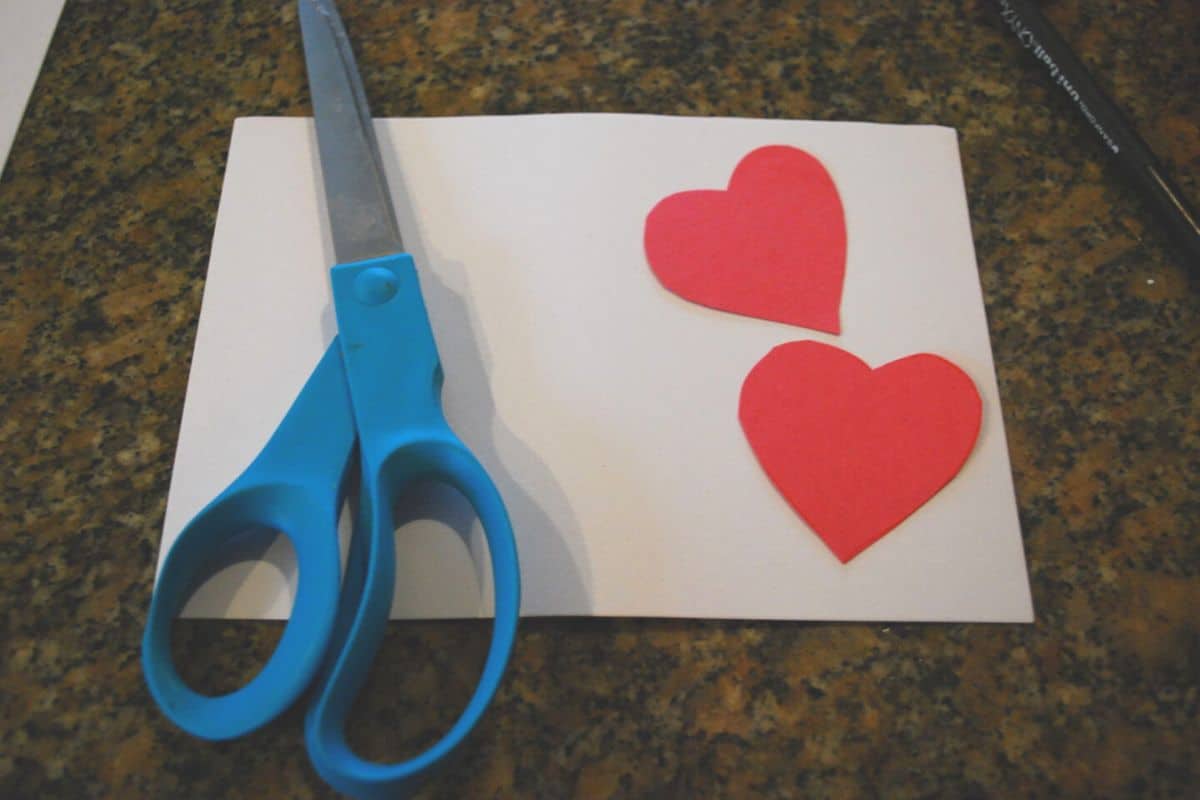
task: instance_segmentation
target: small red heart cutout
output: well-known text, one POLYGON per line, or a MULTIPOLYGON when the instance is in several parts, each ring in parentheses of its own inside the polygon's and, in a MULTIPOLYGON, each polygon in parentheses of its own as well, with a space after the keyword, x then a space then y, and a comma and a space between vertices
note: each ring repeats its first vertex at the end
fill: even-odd
POLYGON ((739 416, 745 435, 765 472, 787 501, 844 564, 902 522, 938 492, 957 474, 972 450, 980 429, 982 402, 973 381, 962 369, 941 357, 925 353, 909 356, 873 369, 857 357, 834 346, 810 341, 798 341, 777 346, 755 365, 745 379, 740 398, 739 416))
POLYGON ((665 197, 650 212, 645 223, 644 246, 649 264, 661 283, 669 290, 690 301, 716 309, 840 334, 839 311, 846 263, 847 235, 842 203, 832 177, 818 159, 795 147, 777 145, 759 148, 746 155, 735 168, 727 190, 686 191, 665 197))

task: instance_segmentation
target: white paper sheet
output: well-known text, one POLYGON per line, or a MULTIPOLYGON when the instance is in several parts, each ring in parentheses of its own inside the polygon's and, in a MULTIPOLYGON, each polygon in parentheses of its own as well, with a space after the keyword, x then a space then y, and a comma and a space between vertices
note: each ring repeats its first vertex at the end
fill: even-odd
MULTIPOLYGON (((513 516, 522 568, 524 614, 838 620, 1032 621, 1032 608, 1000 406, 954 131, 940 127, 613 115, 384 120, 377 129, 406 242, 423 270, 422 283, 446 372, 444 401, 448 419, 493 475, 513 516), (739 427, 736 405, 743 377, 774 345, 799 339, 833 342, 875 366, 922 350, 948 357, 974 378, 984 402, 983 428, 971 458, 951 484, 879 542, 843 566, 784 501, 760 469, 739 427), (660 286, 641 251, 644 216, 661 197, 684 189, 724 187, 741 156, 766 144, 794 144, 823 160, 839 187, 847 218, 849 248, 840 337, 725 313, 686 302, 660 286)), ((251 118, 235 125, 214 239, 165 521, 163 552, 189 517, 239 473, 263 445, 335 331, 326 269, 334 260, 321 199, 311 120, 251 118)), ((400 569, 393 615, 414 618, 487 616, 491 608, 482 535, 458 503, 442 494, 425 508, 435 519, 408 524, 396 535, 400 569)), ((196 593, 186 613, 197 616, 286 616, 295 575, 288 549, 275 544, 263 562, 231 565, 196 593)))
POLYGON ((2 173, 15 136, 63 7, 65 0, 0 0, 0 173, 2 173))

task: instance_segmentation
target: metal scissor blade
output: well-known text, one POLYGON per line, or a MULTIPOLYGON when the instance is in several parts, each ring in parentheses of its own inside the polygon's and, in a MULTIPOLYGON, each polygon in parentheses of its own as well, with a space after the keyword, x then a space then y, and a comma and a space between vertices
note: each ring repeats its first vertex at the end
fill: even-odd
POLYGON ((336 257, 339 263, 349 263, 404 250, 385 176, 369 108, 346 32, 332 0, 298 0, 299 12, 308 76, 316 126, 322 176, 336 257))

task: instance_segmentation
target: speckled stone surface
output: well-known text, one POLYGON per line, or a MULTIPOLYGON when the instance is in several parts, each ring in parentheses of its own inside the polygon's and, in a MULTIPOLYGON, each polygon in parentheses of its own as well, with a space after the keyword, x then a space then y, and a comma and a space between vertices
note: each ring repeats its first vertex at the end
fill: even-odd
MULTIPOLYGON (((1200 783, 1200 287, 1077 119, 983 2, 498 3, 342 1, 378 116, 606 111, 939 123, 959 128, 977 251, 998 368, 1037 614, 1036 625, 785 624, 591 620, 531 621, 523 626, 508 682, 460 759, 427 789, 427 797, 1197 797, 1200 783)), ((0 798, 331 798, 306 761, 298 710, 243 741, 206 744, 175 731, 153 707, 140 676, 138 653, 231 125, 236 116, 309 113, 297 21, 292 3, 180 0, 152 3, 69 0, 0 185, 0 775, 0 798)), ((1114 95, 1193 201, 1200 202, 1200 18, 1193 0, 1110 2, 1062 0, 1046 11, 1114 95)), ((369 756, 397 757, 428 741, 466 696, 486 647, 486 624, 392 625, 372 704, 355 712, 355 741, 369 756)), ((230 688, 271 650, 279 625, 181 623, 178 648, 192 679, 209 688, 230 688)))

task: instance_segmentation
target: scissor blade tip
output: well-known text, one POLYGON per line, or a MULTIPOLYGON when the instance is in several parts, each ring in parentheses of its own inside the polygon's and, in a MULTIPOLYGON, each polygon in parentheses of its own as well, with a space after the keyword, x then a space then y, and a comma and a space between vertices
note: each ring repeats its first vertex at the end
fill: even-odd
POLYGON ((329 13, 321 0, 297 0, 298 11, 302 19, 306 16, 310 18, 314 14, 320 15, 329 13))
POLYGON ((313 11, 323 14, 329 14, 333 9, 332 4, 326 0, 298 0, 298 6, 302 9, 307 8, 313 11))

